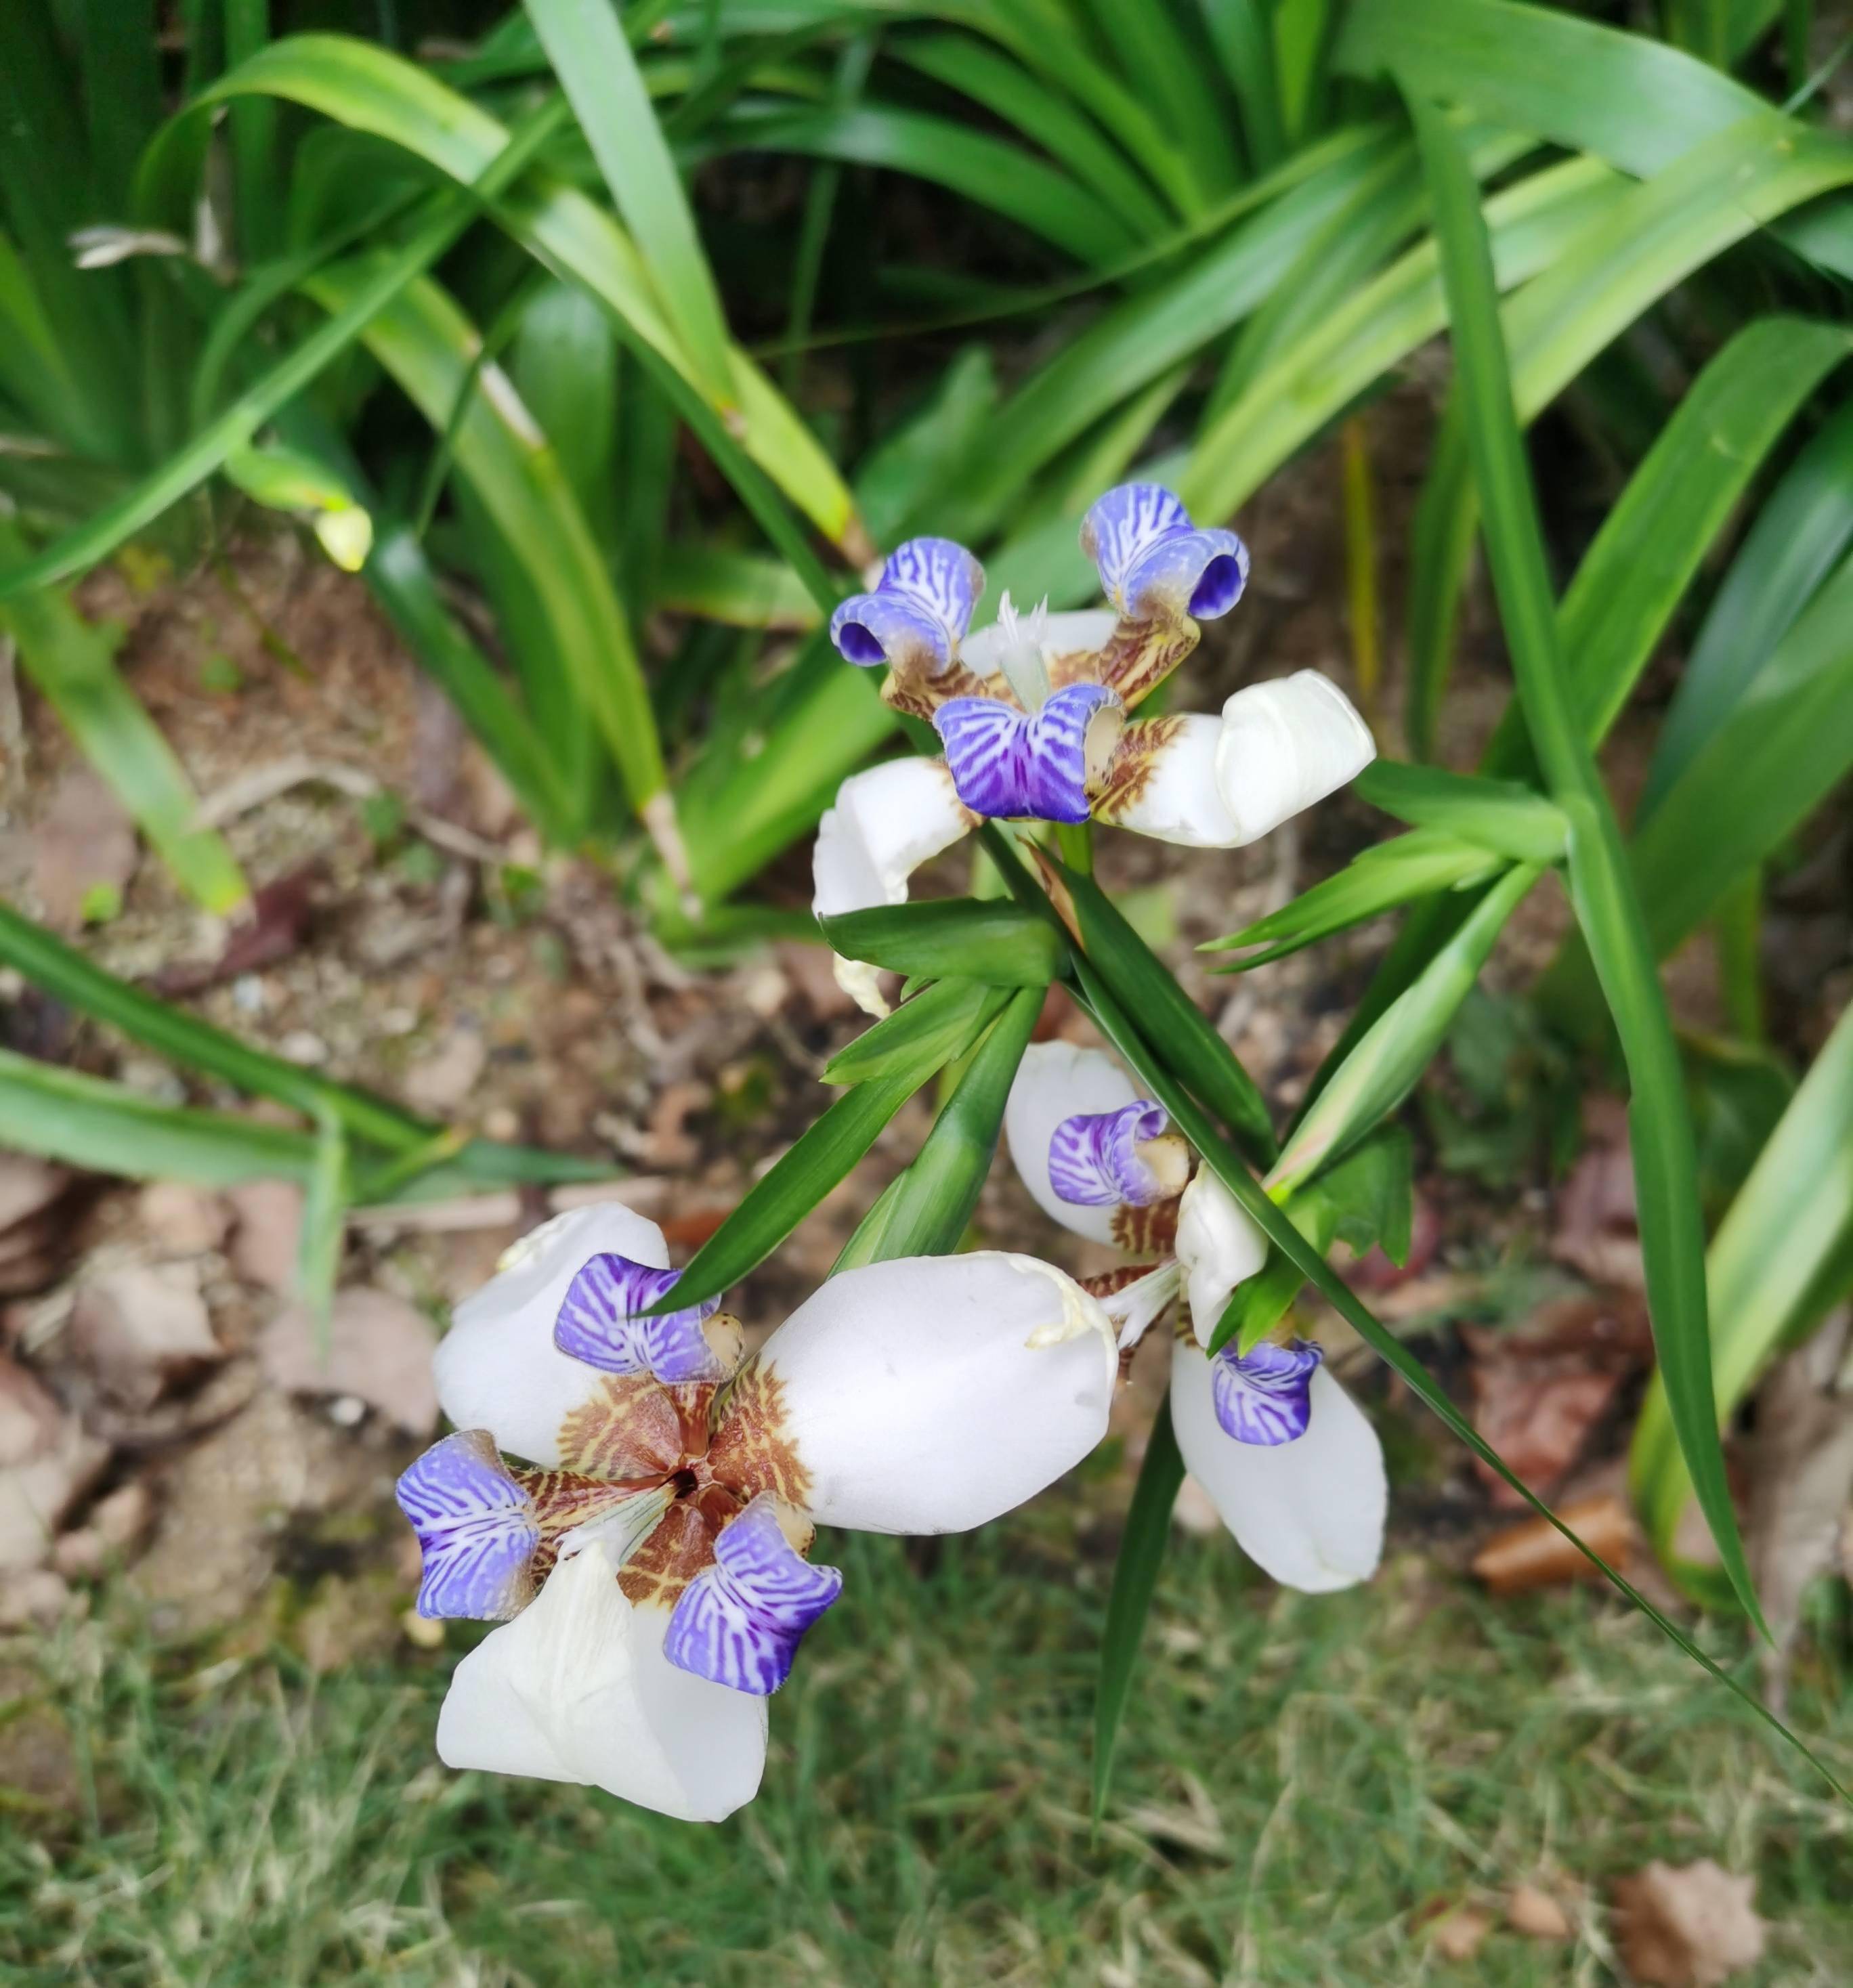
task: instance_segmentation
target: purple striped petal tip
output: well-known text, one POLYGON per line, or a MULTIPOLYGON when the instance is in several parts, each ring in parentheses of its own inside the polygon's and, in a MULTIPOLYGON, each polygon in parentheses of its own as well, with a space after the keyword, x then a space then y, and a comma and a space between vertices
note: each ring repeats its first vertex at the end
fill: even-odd
POLYGON ((898 671, 938 674, 951 665, 984 585, 983 568, 966 549, 948 539, 928 537, 908 540, 888 557, 875 590, 851 597, 839 604, 830 619, 830 639, 845 659, 864 668, 886 662, 898 671))
POLYGON ((757 1696, 768 1696, 786 1680, 803 1635, 840 1596, 844 1579, 839 1569, 811 1566, 790 1543, 779 1523, 774 1496, 763 1493, 717 1535, 714 1563, 695 1576, 676 1604, 665 1637, 664 1653, 672 1664, 712 1682, 757 1696))
POLYGON ((417 1534, 424 1571, 415 1609, 421 1617, 506 1620, 518 1613, 533 1594, 532 1562, 541 1537, 530 1498, 502 1461, 488 1431, 472 1429, 451 1435, 428 1450, 398 1479, 396 1499, 417 1534))
POLYGON ((1170 1192, 1138 1150, 1141 1144, 1163 1135, 1169 1122, 1164 1108, 1152 1100, 1140 1100, 1112 1112, 1076 1115, 1062 1121, 1051 1137, 1048 1159, 1049 1178, 1056 1195, 1064 1202, 1082 1205, 1150 1205, 1170 1197, 1170 1192))
POLYGON ((997 818, 1026 817, 1053 822, 1080 823, 1089 817, 1089 730, 1102 710, 1121 708, 1116 693, 1101 685, 1073 684, 1051 695, 1039 711, 1026 715, 996 699, 967 697, 949 699, 936 711, 933 721, 945 744, 947 763, 961 802, 981 816, 997 818))
POLYGON ((1209 620, 1227 613, 1241 597, 1249 573, 1249 554, 1241 539, 1231 531, 1195 528, 1180 499, 1159 484, 1138 483, 1120 485, 1097 500, 1084 520, 1080 538, 1084 551, 1097 564, 1104 591, 1123 614, 1140 620, 1158 616, 1209 620))
POLYGON ((558 1350, 601 1371, 619 1374, 647 1373, 665 1385, 680 1385, 725 1379, 732 1368, 718 1356, 702 1327, 721 1303, 718 1295, 694 1307, 648 1318, 637 1316, 662 1298, 679 1280, 681 1272, 643 1265, 614 1253, 590 1257, 575 1276, 561 1303, 553 1337, 558 1350))
POLYGON ((1310 1423, 1311 1377, 1323 1360, 1323 1350, 1315 1344, 1297 1339, 1288 1346, 1263 1341, 1243 1355, 1227 1347, 1212 1360, 1212 1394, 1217 1421, 1225 1433, 1236 1441, 1266 1448, 1291 1442, 1304 1435, 1310 1423))

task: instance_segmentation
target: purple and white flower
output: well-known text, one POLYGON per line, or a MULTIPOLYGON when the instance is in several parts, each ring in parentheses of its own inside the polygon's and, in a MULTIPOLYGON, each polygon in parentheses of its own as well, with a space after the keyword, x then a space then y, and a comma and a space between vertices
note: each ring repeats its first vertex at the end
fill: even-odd
MULTIPOLYGON (((1131 714, 1197 645, 1202 622, 1233 609, 1246 584, 1248 553, 1234 532, 1195 526, 1175 495, 1153 483, 1131 483, 1108 492, 1088 512, 1080 533, 1111 610, 1019 614, 1005 595, 996 623, 967 637, 965 629, 983 577, 972 556, 942 539, 909 541, 891 560, 875 591, 844 602, 832 620, 832 639, 851 662, 890 664, 882 694, 896 708, 935 723, 945 748, 943 761, 891 761, 846 781, 818 838, 814 907, 820 915, 905 901, 912 870, 985 818, 1077 823, 1091 819, 1186 846, 1226 848, 1249 844, 1351 779, 1375 755, 1369 730, 1336 684, 1311 670, 1244 687, 1226 700, 1219 715, 1179 714, 1143 720, 1131 714)), ((839 975, 871 1013, 880 1013, 873 975, 865 969, 839 975)))
POLYGON ((743 1363, 739 1328, 708 1303, 645 1320, 634 1313, 673 1287, 660 1229, 614 1202, 558 1218, 522 1239, 486 1287, 461 1306, 435 1358, 441 1403, 458 1428, 404 1473, 398 1492, 425 1559, 419 1610, 503 1622, 458 1665, 438 1725, 438 1752, 448 1765, 583 1783, 685 1820, 719 1820, 757 1791, 766 1746, 766 1699, 787 1676, 801 1638, 840 1594, 841 1575, 807 1559, 816 1523, 887 1533, 968 1530, 1024 1501, 1079 1461, 1104 1435, 1118 1361, 1112 1325, 1100 1305, 1068 1276, 1026 1257, 989 1253, 873 1264, 830 1279, 743 1363))
MULTIPOLYGON (((1013 1161, 1033 1199, 1059 1223, 1093 1242, 1111 1243, 1151 1266, 1135 1278, 1122 1271, 1103 1300, 1126 1350, 1182 1294, 1192 1330, 1175 1336, 1170 1380, 1172 1421, 1184 1460, 1243 1551, 1282 1584, 1318 1592, 1369 1579, 1381 1557, 1388 1496, 1381 1447, 1371 1425, 1324 1365, 1320 1349, 1301 1340, 1205 1352, 1234 1289, 1263 1268, 1267 1246, 1262 1232, 1216 1176, 1203 1166, 1170 1199, 1147 1199, 1148 1186, 1162 1183, 1134 1171, 1141 1145, 1176 1138, 1118 1060, 1106 1051, 1059 1042, 1029 1047, 1006 1104, 1005 1127, 1013 1161), (1134 1191, 1103 1199, 1116 1179, 1134 1191)), ((1162 1178, 1181 1184, 1183 1168, 1168 1157, 1162 1178)))

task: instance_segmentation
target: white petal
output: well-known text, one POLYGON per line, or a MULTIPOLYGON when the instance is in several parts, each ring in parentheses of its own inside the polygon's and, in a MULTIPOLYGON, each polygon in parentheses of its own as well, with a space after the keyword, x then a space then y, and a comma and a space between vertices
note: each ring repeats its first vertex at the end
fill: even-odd
MULTIPOLYGON (((917 757, 885 762, 844 781, 834 805, 821 819, 813 850, 813 914, 825 917, 906 901, 912 871, 967 833, 975 819, 960 802, 944 762, 917 757)), ((880 990, 877 969, 836 955, 833 968, 837 982, 863 1011, 879 1019, 891 1011, 880 990)))
POLYGON ((1265 1234, 1206 1165, 1200 1167, 1179 1201, 1175 1252, 1185 1270, 1192 1321, 1198 1344, 1206 1346, 1236 1286, 1263 1268, 1268 1252, 1265 1234))
MULTIPOLYGON (((1057 613, 1045 617, 1041 646, 1045 658, 1097 652, 1106 646, 1118 626, 1118 617, 1111 610, 1095 610, 1057 613)), ((960 656, 969 668, 980 676, 994 677, 1001 673, 1003 653, 1010 641, 1011 632, 1001 619, 965 638, 960 656)))
POLYGON ((1252 842, 1355 777, 1376 756, 1370 729, 1335 683, 1310 669, 1287 678, 1247 686, 1228 699, 1223 708, 1216 769, 1225 805, 1239 825, 1239 843, 1252 842))
POLYGON ((670 1665, 661 1649, 671 1613, 660 1606, 636 1608, 622 1594, 607 1549, 596 1540, 556 1565, 536 1600, 513 1621, 495 1631, 458 1664, 438 1719, 436 1749, 448 1766, 596 1786, 621 1799, 684 1821, 718 1821, 753 1798, 763 1773, 767 1726, 766 1702, 670 1665))
POLYGON ((1059 1124, 1071 1116, 1114 1112, 1135 1101, 1141 1094, 1118 1059, 1104 1050, 1058 1042, 1030 1045, 1025 1053, 1006 1102, 1004 1124, 1010 1156, 1030 1194, 1047 1215, 1073 1232, 1103 1243, 1112 1242, 1114 1206, 1084 1205, 1063 1201, 1055 1193, 1049 1176, 1049 1144, 1059 1124))
POLYGON ((1311 1378, 1311 1420, 1305 1434, 1293 1442, 1271 1448, 1238 1442, 1225 1433, 1216 1418, 1209 1361, 1193 1344, 1180 1340, 1174 1348, 1171 1403, 1175 1430, 1186 1469, 1203 1488, 1241 1548, 1277 1582, 1312 1593, 1337 1591, 1371 1577, 1381 1558, 1388 1492, 1380 1445, 1371 1424, 1323 1366, 1311 1378))
POLYGON ((563 1418, 596 1395, 606 1378, 600 1371, 557 1350, 552 1340, 560 1307, 576 1273, 592 1256, 610 1251, 654 1268, 668 1267, 668 1248, 658 1225, 617 1202, 608 1202, 557 1216, 521 1239, 505 1256, 495 1277, 455 1309, 451 1329, 438 1345, 434 1361, 441 1405, 457 1427, 487 1428, 501 1450, 548 1467, 562 1462, 558 1434, 563 1418))
POLYGON ((829 1280, 770 1339, 760 1357, 789 1441, 810 1480, 803 1501, 817 1520, 870 1531, 926 1533, 963 1530, 983 1523, 1031 1497, 1077 1462, 1104 1436, 1118 1363, 1113 1327, 1099 1303, 1065 1275, 1027 1256, 976 1252, 950 1258, 902 1259, 857 1268, 829 1280))
POLYGON ((908 879, 915 868, 966 833, 974 820, 958 800, 950 773, 942 761, 915 756, 884 762, 844 780, 820 826, 813 854, 813 912, 824 917, 907 901, 908 879))
POLYGON ((1226 804, 1217 779, 1217 748, 1223 731, 1221 718, 1203 714, 1185 714, 1128 729, 1127 740, 1163 738, 1164 742, 1141 753, 1148 759, 1141 779, 1130 783, 1130 798, 1108 804, 1101 810, 1104 818, 1138 833, 1191 847, 1233 847, 1241 839, 1239 823, 1226 804))

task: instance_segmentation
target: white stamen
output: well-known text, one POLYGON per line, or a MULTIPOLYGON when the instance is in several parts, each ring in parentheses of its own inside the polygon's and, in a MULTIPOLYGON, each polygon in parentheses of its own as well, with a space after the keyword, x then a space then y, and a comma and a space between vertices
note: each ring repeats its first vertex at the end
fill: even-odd
POLYGON ((1121 1352, 1137 1345, 1154 1320, 1180 1293, 1182 1279, 1182 1266, 1175 1257, 1162 1263, 1147 1274, 1100 1300, 1104 1309, 1118 1326, 1118 1347, 1121 1352))
POLYGON ((574 1556, 594 1540, 602 1544, 614 1568, 621 1568, 655 1529, 672 1501, 672 1493, 666 1488, 658 1488, 627 1496, 585 1523, 564 1533, 560 1540, 559 1557, 562 1560, 574 1556))
POLYGON ((1048 616, 1046 596, 1026 618, 1019 617, 1007 590, 1002 595, 998 610, 998 625, 1003 636, 999 667, 1023 708, 1032 713, 1040 709, 1052 693, 1046 654, 1048 616))

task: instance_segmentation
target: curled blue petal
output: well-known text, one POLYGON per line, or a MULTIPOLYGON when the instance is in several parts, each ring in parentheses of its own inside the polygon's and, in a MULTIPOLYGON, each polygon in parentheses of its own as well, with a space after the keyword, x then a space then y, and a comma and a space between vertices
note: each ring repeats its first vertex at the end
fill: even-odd
POLYGON ((830 623, 830 639, 847 660, 864 667, 886 662, 898 671, 936 674, 950 667, 984 585, 983 568, 966 549, 950 540, 924 536, 904 543, 888 560, 875 590, 848 597, 835 609, 830 623))
POLYGON ((1238 1354, 1232 1345, 1216 1355, 1212 1363, 1212 1394, 1217 1421, 1226 1434, 1239 1442, 1263 1447, 1280 1446, 1303 1435, 1310 1423, 1311 1377, 1323 1360, 1323 1350, 1316 1344, 1297 1339, 1288 1346, 1263 1341, 1246 1354, 1238 1354))
POLYGON ((1074 684, 1053 695, 1038 711, 1028 715, 998 700, 983 698, 952 698, 942 704, 933 716, 959 799, 966 806, 986 816, 1077 823, 1089 816, 1087 732, 1094 719, 1103 709, 1118 710, 1119 699, 1101 685, 1074 684))
POLYGON ((1169 1121, 1163 1107, 1151 1100, 1139 1100, 1114 1111, 1072 1116, 1059 1124, 1050 1139, 1048 1161, 1049 1180, 1057 1197, 1080 1205, 1148 1205, 1170 1198, 1170 1192, 1138 1150, 1141 1144, 1164 1134, 1169 1121))
POLYGON ((602 1371, 619 1374, 647 1373, 668 1385, 725 1379, 728 1371, 701 1328, 719 1307, 718 1295, 691 1307, 649 1318, 637 1317, 671 1290, 682 1273, 641 1264, 614 1253, 603 1253, 588 1259, 570 1285, 556 1318, 553 1338, 558 1350, 602 1371))
POLYGON ((1197 529, 1178 498, 1157 483, 1133 483, 1109 491, 1090 509, 1081 528, 1082 549, 1096 563, 1104 591, 1121 613, 1131 618, 1212 619, 1229 611, 1240 597, 1249 573, 1248 550, 1237 535, 1226 530, 1197 529))
POLYGON ((531 1498, 503 1463, 488 1432, 472 1429, 448 1436, 423 1454, 397 1481, 395 1498, 418 1537, 424 1569, 415 1609, 421 1617, 502 1620, 517 1614, 533 1593, 532 1563, 541 1537, 531 1498))
POLYGON ((787 1679, 803 1634, 840 1597, 844 1579, 839 1569, 811 1566, 789 1541, 778 1521, 774 1499, 769 1493, 756 1498, 716 1537, 714 1564, 695 1576, 676 1604, 664 1638, 664 1654, 673 1665, 712 1681, 758 1696, 769 1695, 787 1679))

